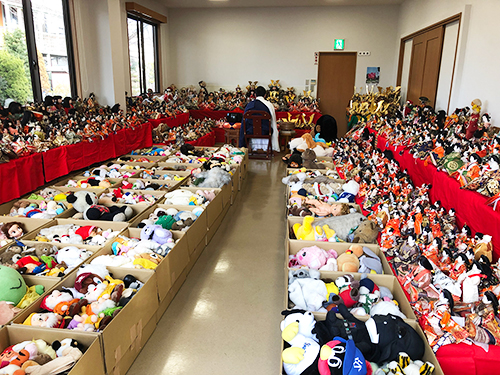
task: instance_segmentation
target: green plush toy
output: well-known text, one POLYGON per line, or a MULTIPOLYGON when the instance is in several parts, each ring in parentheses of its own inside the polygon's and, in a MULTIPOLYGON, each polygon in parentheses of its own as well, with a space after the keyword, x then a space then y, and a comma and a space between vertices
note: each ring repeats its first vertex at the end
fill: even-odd
POLYGON ((171 230, 172 226, 176 222, 173 216, 169 215, 162 215, 164 216, 160 216, 158 220, 154 223, 157 225, 161 225, 164 229, 171 230))
POLYGON ((0 301, 12 302, 16 307, 26 294, 28 289, 20 273, 14 269, 9 267, 4 266, 0 266, 0 301))

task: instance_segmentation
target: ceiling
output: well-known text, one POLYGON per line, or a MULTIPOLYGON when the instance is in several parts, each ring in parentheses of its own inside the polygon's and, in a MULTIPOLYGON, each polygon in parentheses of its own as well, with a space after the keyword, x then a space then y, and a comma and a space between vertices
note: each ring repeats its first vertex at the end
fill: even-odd
POLYGON ((366 5, 377 5, 400 4, 404 2, 404 0, 228 0, 224 1, 220 0, 215 1, 205 0, 163 0, 163 3, 169 8, 200 8, 223 7, 299 7, 322 6, 338 6, 355 5, 359 6, 366 5))

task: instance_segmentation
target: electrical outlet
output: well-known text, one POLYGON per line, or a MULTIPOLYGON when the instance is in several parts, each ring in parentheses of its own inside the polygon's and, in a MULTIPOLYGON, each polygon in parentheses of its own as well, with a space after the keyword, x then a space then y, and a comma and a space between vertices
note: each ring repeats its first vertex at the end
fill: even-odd
POLYGON ((358 51, 358 56, 370 56, 371 52, 370 54, 370 51, 358 51))

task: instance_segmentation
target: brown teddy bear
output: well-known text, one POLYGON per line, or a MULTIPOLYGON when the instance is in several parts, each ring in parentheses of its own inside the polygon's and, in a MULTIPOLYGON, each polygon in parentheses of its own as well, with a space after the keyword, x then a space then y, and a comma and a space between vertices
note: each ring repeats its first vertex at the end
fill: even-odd
POLYGON ((352 243, 376 243, 377 237, 380 229, 377 223, 371 220, 364 220, 353 233, 354 237, 352 243))

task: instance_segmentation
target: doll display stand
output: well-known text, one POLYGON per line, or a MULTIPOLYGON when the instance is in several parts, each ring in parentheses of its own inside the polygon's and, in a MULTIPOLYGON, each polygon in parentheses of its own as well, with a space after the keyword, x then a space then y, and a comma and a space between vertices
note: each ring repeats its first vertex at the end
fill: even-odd
POLYGON ((57 178, 79 169, 84 168, 92 164, 126 154, 135 149, 148 147, 152 146, 152 126, 149 122, 133 128, 122 129, 104 139, 100 139, 93 142, 81 142, 76 144, 55 148, 42 153, 37 153, 11 161, 7 163, 0 164, 0 180, 9 182, 0 184, 0 204, 19 197, 57 178))
MULTIPOLYGON (((415 185, 431 184, 430 197, 433 202, 440 200, 443 207, 447 210, 454 208, 456 212, 457 223, 460 227, 465 223, 475 232, 487 233, 492 236, 494 260, 499 259, 500 253, 500 212, 494 211, 491 207, 486 205, 486 197, 474 191, 460 189, 460 184, 446 173, 438 170, 434 165, 425 165, 423 160, 416 159, 405 150, 401 154, 401 148, 396 148, 388 142, 385 137, 377 135, 377 147, 383 151, 388 150, 392 151, 394 157, 399 163, 402 170, 406 169, 415 185)), ((442 346, 437 352, 436 356, 443 370, 446 375, 466 375, 470 374, 485 375, 497 373, 500 365, 500 347, 492 345, 487 346, 487 351, 478 346, 461 343, 442 346)), ((374 130, 370 129, 372 133, 377 134, 374 130)))

